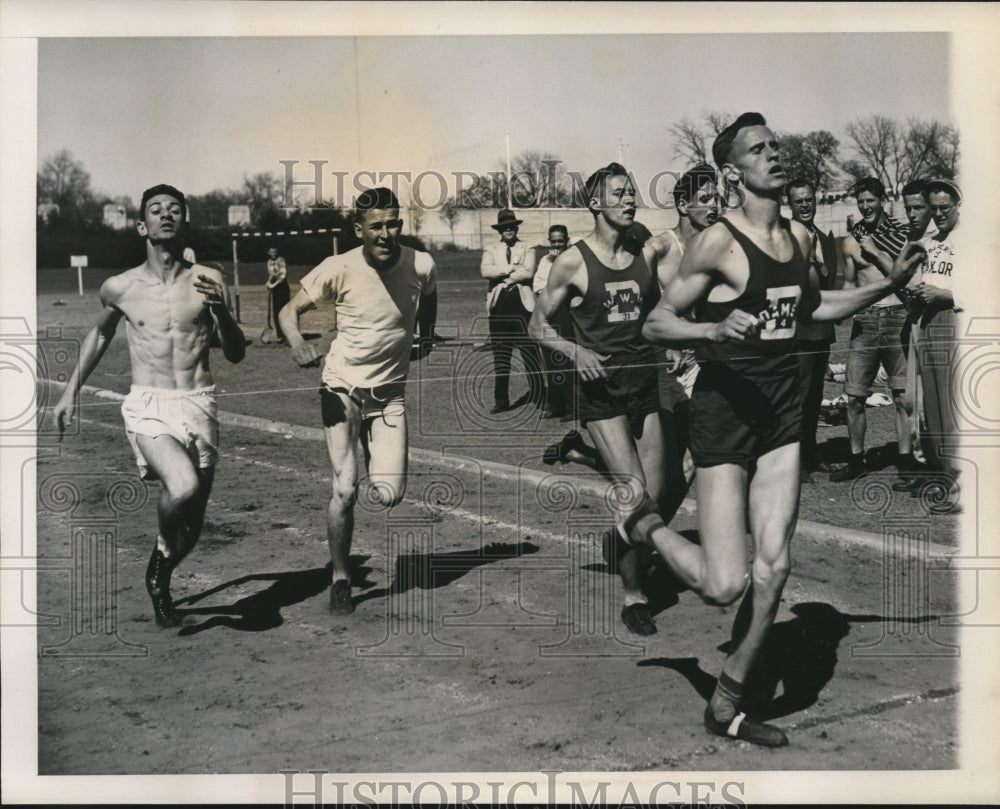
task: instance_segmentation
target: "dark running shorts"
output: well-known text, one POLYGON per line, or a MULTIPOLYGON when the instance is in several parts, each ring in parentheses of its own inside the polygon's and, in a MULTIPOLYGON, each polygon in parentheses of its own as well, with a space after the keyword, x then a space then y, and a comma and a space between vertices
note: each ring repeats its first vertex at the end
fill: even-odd
POLYGON ((801 441, 801 412, 797 375, 797 360, 793 356, 791 368, 762 378, 742 375, 728 366, 716 363, 703 363, 694 388, 691 403, 690 443, 693 460, 698 468, 730 463, 745 465, 780 447, 801 441))
POLYGON ((626 415, 633 432, 638 434, 647 415, 659 412, 658 378, 654 355, 650 352, 625 356, 613 356, 604 362, 608 377, 604 380, 586 381, 579 379, 579 419, 582 427, 586 427, 587 423, 626 415))

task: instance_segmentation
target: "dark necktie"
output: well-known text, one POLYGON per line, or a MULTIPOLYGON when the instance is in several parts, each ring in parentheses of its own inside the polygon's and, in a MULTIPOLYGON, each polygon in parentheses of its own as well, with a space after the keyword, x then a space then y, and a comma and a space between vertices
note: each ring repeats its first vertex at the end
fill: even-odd
POLYGON ((511 247, 507 245, 506 252, 506 260, 508 265, 510 264, 512 255, 511 247))

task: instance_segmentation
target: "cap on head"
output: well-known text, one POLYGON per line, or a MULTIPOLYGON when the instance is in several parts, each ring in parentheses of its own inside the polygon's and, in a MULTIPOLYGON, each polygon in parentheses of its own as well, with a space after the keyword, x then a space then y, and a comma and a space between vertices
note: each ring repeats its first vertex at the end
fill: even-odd
POLYGON ((868 177, 857 182, 852 189, 852 195, 856 197, 860 194, 867 191, 877 198, 881 199, 886 196, 885 186, 877 177, 868 177))
POLYGON ((679 206, 681 202, 692 203, 699 189, 707 183, 715 186, 717 179, 716 171, 707 163, 702 162, 697 164, 684 173, 677 181, 672 192, 675 206, 679 206))
POLYGON ((745 112, 739 116, 719 133, 712 145, 712 156, 716 166, 720 167, 729 161, 732 146, 740 131, 745 128, 756 126, 766 126, 766 121, 763 115, 757 112, 745 112))
POLYGON ((158 195, 168 195, 174 198, 180 203, 184 214, 183 218, 186 218, 187 209, 185 197, 179 190, 172 186, 167 184, 159 184, 145 190, 142 195, 139 210, 139 220, 144 219, 146 206, 149 200, 158 195))
POLYGON ((948 193, 955 202, 961 202, 962 198, 961 192, 958 186, 954 181, 944 178, 936 178, 927 182, 926 187, 926 194, 942 191, 948 193))

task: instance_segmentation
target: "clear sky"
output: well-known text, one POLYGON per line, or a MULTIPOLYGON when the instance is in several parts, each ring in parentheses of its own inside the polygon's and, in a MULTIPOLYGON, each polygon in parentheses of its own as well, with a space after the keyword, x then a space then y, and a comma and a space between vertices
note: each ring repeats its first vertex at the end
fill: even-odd
MULTIPOLYGON (((283 170, 278 160, 300 160, 296 179, 312 177, 308 160, 329 160, 326 171, 492 171, 503 161, 507 131, 515 153, 525 149, 553 152, 571 169, 585 173, 616 158, 621 137, 626 164, 642 179, 664 169, 679 168, 668 130, 673 121, 705 111, 761 111, 775 129, 798 132, 827 128, 840 138, 845 157, 847 121, 878 113, 902 121, 911 116, 949 120, 949 35, 932 33, 828 34, 461 36, 430 37, 136 38, 42 39, 38 47, 38 160, 68 147, 91 174, 95 190, 137 198, 143 187, 165 180, 192 194, 241 186, 244 174, 283 170)), ((324 196, 334 196, 335 180, 329 175, 324 196)))

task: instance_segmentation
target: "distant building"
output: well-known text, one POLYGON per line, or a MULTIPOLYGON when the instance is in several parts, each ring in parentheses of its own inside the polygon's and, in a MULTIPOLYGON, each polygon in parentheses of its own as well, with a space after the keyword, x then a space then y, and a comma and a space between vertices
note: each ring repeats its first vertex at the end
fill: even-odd
POLYGON ((250 209, 248 205, 230 205, 228 209, 228 223, 230 227, 246 227, 250 225, 250 209))
POLYGON ((36 215, 47 223, 52 215, 58 215, 60 212, 60 207, 58 204, 50 202, 42 202, 37 205, 36 215))
POLYGON ((103 224, 107 227, 117 230, 125 230, 128 226, 128 220, 126 208, 122 205, 110 202, 103 205, 103 224))

